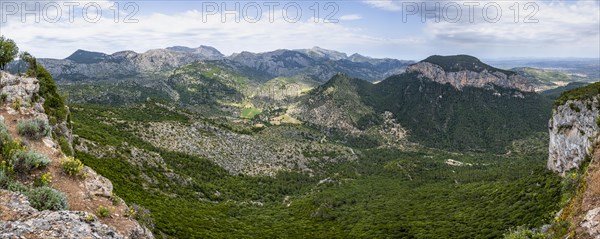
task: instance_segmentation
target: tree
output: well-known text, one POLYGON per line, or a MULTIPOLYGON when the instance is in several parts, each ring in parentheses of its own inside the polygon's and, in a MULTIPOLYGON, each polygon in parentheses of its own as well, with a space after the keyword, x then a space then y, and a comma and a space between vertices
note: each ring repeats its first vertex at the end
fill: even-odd
POLYGON ((16 44, 13 40, 3 37, 5 36, 0 36, 0 70, 4 70, 5 69, 7 64, 14 60, 15 56, 18 54, 19 50, 16 44))
POLYGON ((29 53, 25 51, 26 52, 21 52, 19 55, 20 60, 23 62, 27 63, 28 66, 26 71, 27 75, 34 77, 38 76, 37 75, 37 61, 35 57, 34 57, 29 53))

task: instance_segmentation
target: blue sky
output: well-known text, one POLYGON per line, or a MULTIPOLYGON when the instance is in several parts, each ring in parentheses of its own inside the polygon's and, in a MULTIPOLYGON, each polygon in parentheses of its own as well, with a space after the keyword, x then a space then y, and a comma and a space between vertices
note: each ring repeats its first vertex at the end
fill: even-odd
POLYGON ((600 57, 600 10, 598 1, 481 1, 474 5, 472 1, 423 1, 366 0, 329 2, 323 1, 292 1, 278 2, 271 13, 268 6, 272 2, 246 1, 136 1, 125 10, 125 3, 106 0, 90 1, 78 1, 72 12, 64 1, 41 1, 36 5, 30 1, 25 5, 18 1, 1 0, 1 11, 0 34, 15 40, 21 48, 39 57, 64 58, 77 49, 82 49, 111 53, 122 50, 131 50, 142 52, 152 49, 178 45, 193 47, 201 45, 214 46, 225 54, 243 51, 261 52, 284 48, 293 49, 317 46, 349 53, 359 53, 367 56, 419 60, 433 54, 470 54, 484 59, 520 57, 600 57), (37 23, 35 13, 24 16, 23 7, 36 12, 40 19, 37 23), (138 10, 129 20, 136 20, 134 24, 123 22, 134 10, 138 10), (115 7, 119 4, 119 22, 115 23, 115 7), (239 22, 235 21, 232 11, 241 14, 239 22), (297 8, 302 11, 302 17, 296 19, 297 8), (96 15, 96 6, 103 10, 101 15, 96 15), (324 22, 328 18, 338 22, 324 22), (314 11, 318 5, 319 13, 314 11), (88 19, 83 18, 85 12, 88 19))

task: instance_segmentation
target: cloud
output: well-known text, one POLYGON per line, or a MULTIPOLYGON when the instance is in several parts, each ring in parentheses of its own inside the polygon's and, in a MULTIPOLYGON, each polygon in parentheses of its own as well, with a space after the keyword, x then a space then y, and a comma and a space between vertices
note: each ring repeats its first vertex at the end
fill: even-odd
MULTIPOLYGON (((211 45, 227 54, 243 51, 269 51, 281 48, 307 48, 317 45, 332 49, 361 49, 366 46, 377 46, 385 42, 389 44, 410 44, 414 39, 408 40, 369 36, 363 29, 347 26, 341 23, 327 23, 322 19, 306 19, 293 23, 280 12, 274 12, 272 21, 266 11, 258 21, 241 18, 239 22, 235 21, 233 16, 227 16, 226 21, 223 22, 220 14, 207 16, 203 12, 195 10, 170 14, 155 13, 136 16, 138 23, 114 22, 112 16, 104 17, 98 22, 92 23, 77 17, 73 22, 63 21, 55 23, 43 22, 37 23, 27 22, 23 23, 15 19, 2 25, 1 33, 15 40, 22 50, 26 50, 39 57, 47 57, 60 58, 68 56, 71 52, 80 49, 110 53, 121 50, 133 50, 139 52, 176 45, 192 46, 211 45)), ((359 19, 360 15, 347 15, 339 18, 343 20, 359 19)))
POLYGON ((362 19, 362 16, 357 14, 352 14, 348 15, 344 15, 339 17, 340 20, 350 21, 353 20, 358 20, 362 19))
POLYGON ((365 3, 373 7, 388 11, 398 11, 402 10, 402 7, 400 2, 399 1, 389 0, 364 0, 364 4, 365 3))

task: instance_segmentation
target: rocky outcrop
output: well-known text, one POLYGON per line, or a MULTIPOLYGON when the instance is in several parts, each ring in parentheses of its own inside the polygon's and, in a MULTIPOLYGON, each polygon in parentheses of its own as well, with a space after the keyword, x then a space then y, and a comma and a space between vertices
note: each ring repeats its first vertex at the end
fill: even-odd
POLYGON ((489 71, 485 69, 480 72, 473 71, 464 69, 459 71, 446 71, 441 66, 427 62, 419 62, 408 67, 406 71, 409 73, 414 73, 421 77, 427 78, 436 82, 444 84, 448 83, 458 89, 461 89, 468 86, 483 88, 490 85, 494 85, 506 88, 516 89, 527 92, 533 92, 536 88, 528 82, 527 79, 519 75, 515 74, 508 75, 500 71, 489 71))
POLYGON ((115 229, 99 222, 96 217, 92 214, 84 212, 70 211, 39 211, 31 207, 26 197, 20 194, 4 190, 0 190, 0 238, 71 238, 75 239, 84 238, 126 238, 119 234, 115 229))
POLYGON ((549 150, 549 158, 547 164, 548 168, 556 172, 563 174, 570 169, 579 167, 579 166, 591 152, 594 145, 600 139, 598 133, 600 129, 596 122, 599 115, 599 107, 598 97, 594 97, 583 100, 571 100, 553 110, 553 115, 549 122, 550 143, 549 150))
POLYGON ((35 78, 28 77, 24 77, 13 75, 3 71, 0 71, 0 94, 4 94, 7 96, 6 101, 13 101, 18 99, 22 102, 29 102, 35 94, 37 94, 39 90, 39 81, 35 78))

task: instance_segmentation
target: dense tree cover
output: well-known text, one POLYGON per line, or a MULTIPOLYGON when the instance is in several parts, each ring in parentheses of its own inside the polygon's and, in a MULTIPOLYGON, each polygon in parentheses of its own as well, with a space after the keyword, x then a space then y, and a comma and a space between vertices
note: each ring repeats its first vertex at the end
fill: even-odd
POLYGON ((554 103, 555 106, 564 105, 567 101, 572 100, 580 100, 589 98, 594 97, 600 94, 600 82, 597 82, 586 86, 577 88, 567 91, 563 92, 560 96, 554 103))
POLYGON ((178 238, 265 238, 286 237, 333 238, 499 238, 509 229, 521 225, 536 227, 549 221, 553 211, 558 210, 561 193, 560 178, 545 169, 545 158, 540 150, 527 151, 513 149, 513 154, 502 156, 483 153, 451 153, 431 149, 403 152, 391 149, 378 149, 362 150, 358 161, 313 166, 313 176, 294 172, 283 172, 274 177, 252 177, 228 174, 225 170, 206 159, 155 148, 128 131, 127 122, 113 125, 100 122, 106 115, 114 118, 116 123, 119 119, 146 121, 164 120, 186 122, 183 116, 159 110, 152 110, 146 105, 140 108, 145 113, 144 117, 134 116, 141 112, 131 108, 74 106, 75 133, 103 145, 114 145, 117 150, 113 157, 99 159, 78 151, 77 157, 113 182, 116 194, 129 203, 137 203, 149 209, 156 223, 155 233, 178 238), (169 172, 148 163, 140 167, 132 165, 129 150, 131 146, 159 153, 172 171, 192 181, 185 183, 169 177, 169 172), (461 167, 448 166, 445 162, 448 158, 468 163, 461 167), (157 182, 147 181, 148 176, 157 182), (128 142, 127 148, 121 142, 128 142))
POLYGON ((489 72, 501 72, 509 76, 516 74, 515 72, 506 70, 499 69, 486 64, 481 61, 475 57, 467 55, 441 56, 439 55, 434 55, 427 58, 422 61, 437 65, 441 67, 448 72, 455 72, 459 71, 466 70, 477 72, 481 72, 486 69, 489 72))

